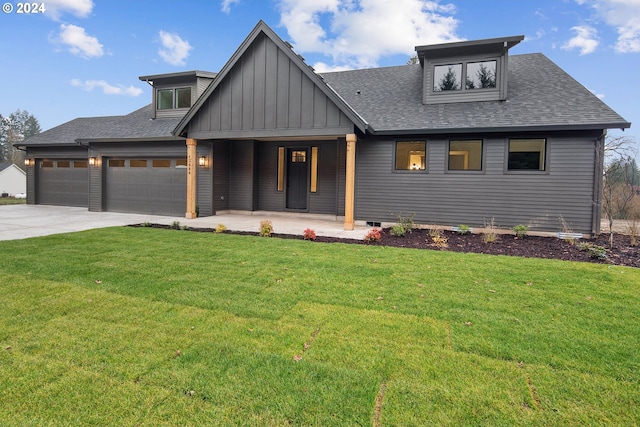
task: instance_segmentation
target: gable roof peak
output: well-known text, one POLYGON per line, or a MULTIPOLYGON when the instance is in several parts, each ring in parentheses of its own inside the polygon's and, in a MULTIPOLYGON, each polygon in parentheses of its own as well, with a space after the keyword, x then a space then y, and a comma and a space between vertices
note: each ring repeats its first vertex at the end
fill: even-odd
POLYGON ((364 131, 367 125, 359 114, 350 106, 345 101, 342 97, 325 82, 323 77, 319 74, 310 66, 305 61, 303 57, 294 51, 292 45, 279 37, 263 20, 259 20, 257 24, 241 44, 217 75, 215 80, 210 84, 202 95, 198 99, 176 127, 172 133, 176 136, 184 136, 186 129, 190 122, 212 94, 257 39, 262 34, 272 41, 308 78, 312 80, 321 91, 338 106, 338 107, 360 130, 364 131))

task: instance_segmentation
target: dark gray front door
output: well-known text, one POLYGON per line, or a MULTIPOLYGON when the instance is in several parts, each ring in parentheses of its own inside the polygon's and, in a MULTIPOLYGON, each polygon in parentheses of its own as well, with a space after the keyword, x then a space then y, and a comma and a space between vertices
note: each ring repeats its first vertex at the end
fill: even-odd
POLYGON ((308 149, 287 149, 287 182, 286 209, 307 210, 308 183, 308 149))

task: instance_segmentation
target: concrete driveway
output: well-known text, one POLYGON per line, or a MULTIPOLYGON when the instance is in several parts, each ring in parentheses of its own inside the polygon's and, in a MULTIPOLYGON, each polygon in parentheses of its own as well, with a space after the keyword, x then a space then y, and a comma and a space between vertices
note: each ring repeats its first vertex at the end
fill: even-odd
POLYGON ((0 240, 12 240, 115 226, 123 226, 147 222, 159 224, 170 225, 177 221, 183 226, 202 228, 214 228, 219 224, 224 224, 228 230, 257 232, 261 221, 267 219, 272 221, 275 233, 302 235, 305 228, 313 228, 317 235, 357 239, 362 239, 369 228, 357 225, 354 231, 345 231, 342 222, 334 217, 270 212, 253 212, 249 214, 227 214, 191 219, 155 215, 106 212, 90 212, 85 208, 42 205, 2 205, 0 209, 0 240))

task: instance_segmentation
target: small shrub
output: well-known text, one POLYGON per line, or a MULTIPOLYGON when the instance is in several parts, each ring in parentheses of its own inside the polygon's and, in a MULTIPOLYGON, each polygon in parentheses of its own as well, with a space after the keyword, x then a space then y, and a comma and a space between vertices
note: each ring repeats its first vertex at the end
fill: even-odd
POLYGON ((471 227, 465 224, 460 224, 458 227, 457 232, 458 234, 463 235, 469 234, 471 231, 471 227))
POLYGON ((273 232, 273 226, 271 221, 269 220, 262 220, 260 224, 259 235, 262 237, 270 237, 273 232))
POLYGON ((186 231, 190 228, 186 225, 183 226, 182 227, 181 225, 180 230, 186 231))
POLYGON ((428 231, 429 236, 433 238, 433 237, 442 235, 442 230, 433 225, 431 226, 429 226, 428 231))
POLYGON ((316 234, 314 230, 309 228, 308 228, 304 230, 303 235, 303 239, 306 240, 312 240, 312 241, 316 239, 316 234))
POLYGON ((215 229, 215 232, 218 233, 222 233, 226 231, 227 229, 225 225, 223 224, 218 224, 215 229))
POLYGON ((179 230, 181 226, 180 227, 180 222, 178 221, 174 221, 171 226, 171 229, 179 230))
POLYGON ((447 248, 448 246, 448 238, 441 233, 436 235, 432 236, 432 239, 435 246, 439 248, 447 248))
POLYGON ((406 216, 398 215, 398 222, 400 226, 404 229, 405 233, 411 233, 414 228, 415 228, 414 219, 414 215, 410 216, 406 216))
POLYGON ((382 230, 378 228, 373 228, 365 235, 363 240, 368 243, 373 242, 378 242, 381 240, 382 230))
POLYGON ((588 251, 592 245, 591 243, 587 242, 580 242, 577 244, 577 248, 581 251, 588 251))
POLYGON ((142 226, 142 227, 149 228, 147 227, 152 227, 152 223, 147 221, 143 223, 142 226))
POLYGON ((515 232, 516 237, 521 239, 526 237, 527 235, 528 228, 527 226, 522 224, 519 224, 513 227, 514 234, 515 232))
POLYGON ((390 233, 392 236, 399 237, 403 237, 406 235, 406 231, 404 227, 400 224, 396 224, 391 227, 390 233))
POLYGON ((606 260, 607 258, 608 252, 607 248, 597 245, 592 245, 588 250, 590 257, 595 259, 602 260, 606 260))
POLYGON ((590 257, 594 259, 603 260, 607 260, 608 252, 607 248, 597 245, 595 245, 589 242, 581 242, 576 245, 580 251, 584 251, 588 252, 590 257))
POLYGON ((486 220, 484 224, 485 230, 483 234, 482 238, 485 243, 494 243, 498 238, 497 232, 496 230, 497 228, 495 224, 494 218, 490 218, 492 219, 487 223, 486 220))

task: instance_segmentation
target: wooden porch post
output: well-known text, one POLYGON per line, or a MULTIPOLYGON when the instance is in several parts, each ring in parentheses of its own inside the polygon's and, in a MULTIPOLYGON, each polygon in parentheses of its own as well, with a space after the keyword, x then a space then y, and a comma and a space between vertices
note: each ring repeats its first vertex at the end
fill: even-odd
POLYGON ((354 230, 354 211, 355 189, 355 156, 356 142, 357 138, 355 134, 346 134, 346 160, 345 205, 345 215, 344 230, 354 230))
POLYGON ((186 139, 187 151, 187 177, 186 212, 185 217, 188 219, 196 218, 196 205, 197 183, 197 139, 186 139))

